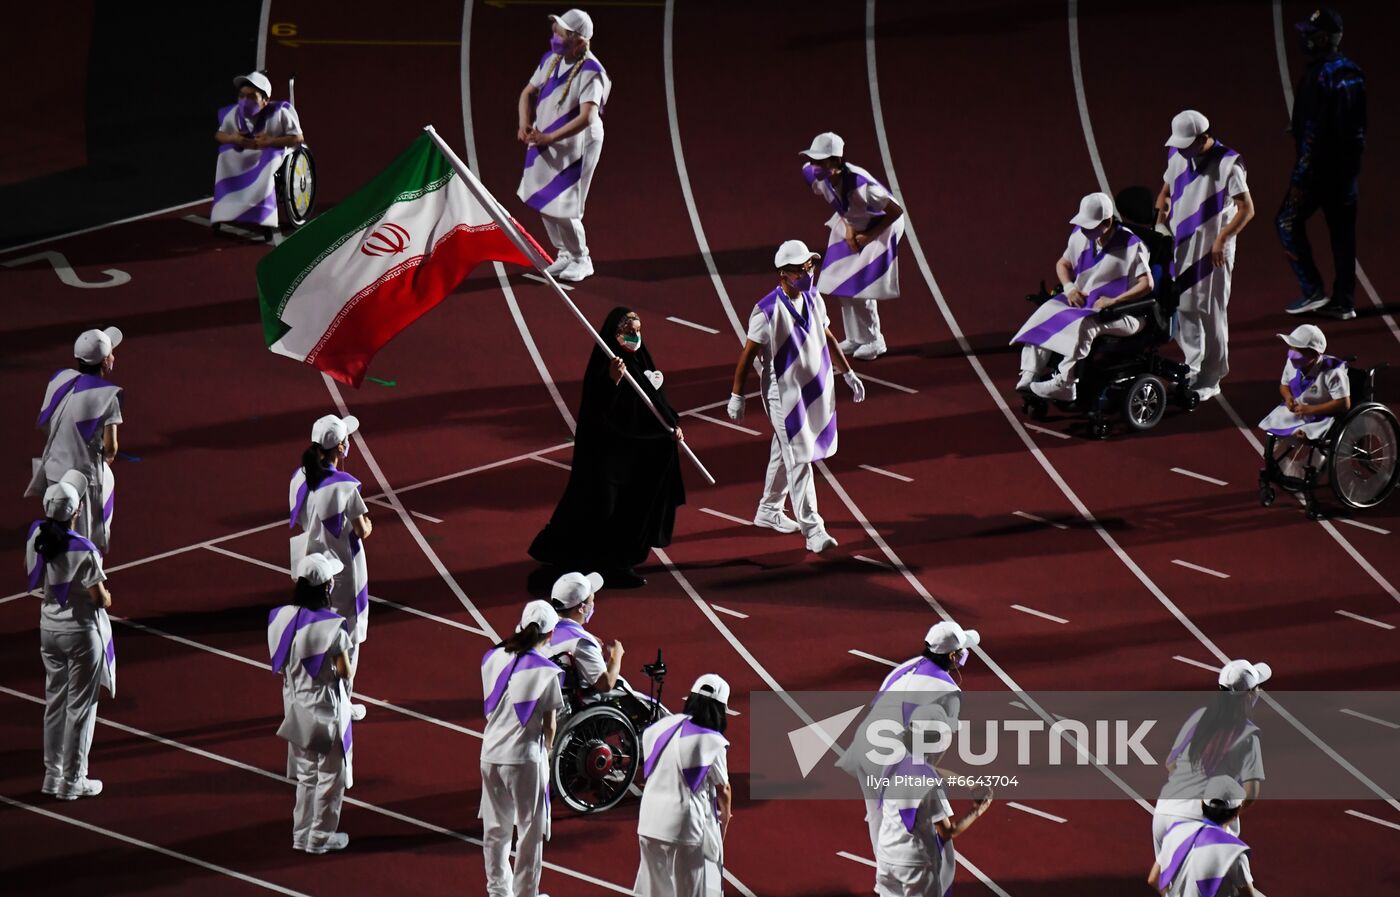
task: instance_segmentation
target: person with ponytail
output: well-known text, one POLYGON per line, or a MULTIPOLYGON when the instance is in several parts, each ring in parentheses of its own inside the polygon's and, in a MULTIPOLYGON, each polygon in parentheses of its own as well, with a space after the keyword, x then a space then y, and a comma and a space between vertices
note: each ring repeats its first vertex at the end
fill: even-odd
POLYGON ((483 846, 488 897, 537 897, 542 867, 543 842, 550 836, 549 763, 558 710, 563 707, 560 667, 542 652, 560 619, 548 600, 532 600, 526 605, 514 634, 488 651, 482 659, 481 672, 485 719, 480 766, 482 787, 479 815, 483 828, 483 846), (510 858, 513 831, 516 836, 516 860, 513 870, 510 858))
MULTIPOLYGON (((351 643, 347 656, 349 674, 345 681, 347 694, 353 694, 353 683, 358 667, 361 645, 367 638, 369 597, 366 553, 363 544, 373 529, 358 479, 343 470, 351 451, 351 435, 358 430, 359 420, 353 416, 324 415, 313 424, 310 444, 303 452, 301 464, 294 473, 289 485, 290 528, 303 530, 291 539, 291 569, 295 570, 304 555, 328 552, 334 555, 349 573, 346 582, 332 594, 332 608, 345 619, 351 643)), ((350 704, 353 720, 365 717, 365 704, 350 704)))
POLYGON ((111 607, 111 595, 106 587, 101 554, 92 541, 73 530, 90 483, 81 471, 70 470, 44 492, 44 518, 30 525, 26 548, 27 588, 32 591, 42 588, 41 615, 41 653, 46 673, 44 729, 44 776, 41 793, 69 801, 102 793, 103 782, 88 777, 88 757, 93 737, 100 686, 115 690, 115 653, 106 608, 111 607))

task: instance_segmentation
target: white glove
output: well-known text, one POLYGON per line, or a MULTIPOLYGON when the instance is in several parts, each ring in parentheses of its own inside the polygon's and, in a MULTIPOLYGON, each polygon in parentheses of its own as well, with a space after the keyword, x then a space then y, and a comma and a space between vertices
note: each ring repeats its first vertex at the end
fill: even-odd
POLYGON ((864 401, 866 396, 866 391, 863 383, 854 370, 848 370, 844 375, 844 380, 852 391, 854 403, 860 403, 864 401))
POLYGON ((743 419, 745 408, 745 398, 741 395, 731 393, 727 408, 727 414, 731 420, 736 421, 743 419))

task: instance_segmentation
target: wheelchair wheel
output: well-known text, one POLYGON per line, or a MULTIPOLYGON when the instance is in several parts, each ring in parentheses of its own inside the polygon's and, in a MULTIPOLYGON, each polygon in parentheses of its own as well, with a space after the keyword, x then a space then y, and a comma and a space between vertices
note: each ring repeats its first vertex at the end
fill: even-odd
POLYGON ((1155 374, 1142 374, 1135 379, 1124 393, 1122 408, 1123 417, 1128 428, 1133 431, 1143 431, 1155 427, 1164 414, 1167 401, 1167 391, 1164 382, 1155 374))
POLYGON ((1369 403, 1354 409, 1337 425, 1328 456, 1328 474, 1332 491, 1337 500, 1348 507, 1358 509, 1374 507, 1386 499, 1395 488, 1400 470, 1396 452, 1400 445, 1400 425, 1388 407, 1377 403, 1369 403))
POLYGON ((314 205, 316 193, 316 183, 314 158, 307 147, 303 145, 294 148, 286 155, 276 175, 276 190, 278 201, 279 221, 286 230, 294 230, 304 225, 310 218, 314 205))
POLYGON ((640 756, 640 740, 636 730, 623 713, 611 706, 593 706, 572 715, 557 736, 552 762, 555 791, 567 806, 581 813, 596 813, 609 809, 622 800, 635 777, 640 756))

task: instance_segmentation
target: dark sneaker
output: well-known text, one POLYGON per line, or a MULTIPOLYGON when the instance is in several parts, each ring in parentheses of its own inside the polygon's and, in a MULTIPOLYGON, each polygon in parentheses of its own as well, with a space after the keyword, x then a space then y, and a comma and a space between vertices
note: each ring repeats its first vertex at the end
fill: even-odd
POLYGON ((1352 307, 1345 307, 1332 302, 1323 307, 1317 309, 1317 313, 1328 317, 1343 321, 1355 319, 1357 314, 1352 307))
POLYGON ((1285 308, 1286 312, 1290 314, 1301 314, 1316 310, 1321 308, 1329 303, 1329 299, 1320 292, 1309 297, 1304 297, 1299 299, 1285 308))

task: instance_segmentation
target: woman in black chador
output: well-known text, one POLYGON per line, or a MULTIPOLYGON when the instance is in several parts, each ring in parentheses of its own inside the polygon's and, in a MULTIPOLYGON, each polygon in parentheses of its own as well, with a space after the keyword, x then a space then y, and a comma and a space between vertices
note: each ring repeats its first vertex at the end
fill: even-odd
POLYGON ((682 436, 678 426, 673 434, 661 425, 629 386, 621 382, 624 366, 672 428, 679 421, 662 388, 662 376, 642 342, 640 317, 629 309, 620 307, 611 310, 599 331, 618 357, 610 363, 600 348, 594 347, 583 380, 583 395, 578 411, 571 475, 564 493, 549 522, 530 545, 529 554, 544 564, 567 570, 600 571, 610 587, 638 587, 646 583, 632 568, 646 560, 651 548, 670 545, 676 508, 686 502, 676 443, 682 436))

